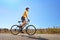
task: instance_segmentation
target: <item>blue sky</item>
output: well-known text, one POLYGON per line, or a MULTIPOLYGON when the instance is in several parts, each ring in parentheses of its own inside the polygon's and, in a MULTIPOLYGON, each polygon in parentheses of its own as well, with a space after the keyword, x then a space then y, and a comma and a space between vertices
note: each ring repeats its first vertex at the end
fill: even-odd
POLYGON ((46 28, 55 26, 59 26, 60 28, 60 0, 0 0, 0 28, 9 28, 10 29, 13 24, 17 24, 17 21, 20 20, 22 19, 20 19, 25 10, 26 6, 27 7, 31 8, 29 10, 29 14, 30 24, 32 24, 36 26, 36 28, 46 28))

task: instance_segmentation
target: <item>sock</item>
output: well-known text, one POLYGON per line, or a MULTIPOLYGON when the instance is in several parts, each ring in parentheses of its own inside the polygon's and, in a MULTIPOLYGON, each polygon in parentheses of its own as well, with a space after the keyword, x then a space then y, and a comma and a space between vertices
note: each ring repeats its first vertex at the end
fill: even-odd
POLYGON ((22 28, 22 26, 19 27, 22 28))
POLYGON ((21 30, 20 30, 21 32, 23 28, 22 27, 22 26, 20 26, 21 30))

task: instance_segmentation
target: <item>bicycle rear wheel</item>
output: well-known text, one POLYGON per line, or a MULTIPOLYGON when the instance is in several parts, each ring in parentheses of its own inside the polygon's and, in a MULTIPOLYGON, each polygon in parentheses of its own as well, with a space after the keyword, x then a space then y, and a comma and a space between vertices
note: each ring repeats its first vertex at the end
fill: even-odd
POLYGON ((34 25, 30 25, 26 27, 26 33, 29 35, 34 35, 36 33, 36 29, 34 25))
POLYGON ((18 25, 13 25, 10 30, 12 31, 10 32, 14 35, 15 35, 19 34, 20 30, 20 27, 19 29, 18 25))

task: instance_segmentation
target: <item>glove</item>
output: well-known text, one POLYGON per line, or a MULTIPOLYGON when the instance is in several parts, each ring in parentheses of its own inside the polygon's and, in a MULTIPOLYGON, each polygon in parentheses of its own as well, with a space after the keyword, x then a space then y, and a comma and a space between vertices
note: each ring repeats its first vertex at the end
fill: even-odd
POLYGON ((28 21, 30 22, 29 18, 28 21))

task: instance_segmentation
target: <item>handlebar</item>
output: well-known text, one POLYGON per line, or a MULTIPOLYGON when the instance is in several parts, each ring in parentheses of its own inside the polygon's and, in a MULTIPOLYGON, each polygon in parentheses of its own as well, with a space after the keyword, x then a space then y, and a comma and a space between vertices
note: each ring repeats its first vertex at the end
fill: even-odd
POLYGON ((29 18, 27 17, 28 22, 30 22, 29 18))

